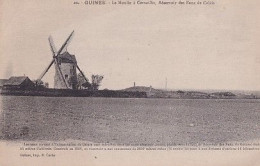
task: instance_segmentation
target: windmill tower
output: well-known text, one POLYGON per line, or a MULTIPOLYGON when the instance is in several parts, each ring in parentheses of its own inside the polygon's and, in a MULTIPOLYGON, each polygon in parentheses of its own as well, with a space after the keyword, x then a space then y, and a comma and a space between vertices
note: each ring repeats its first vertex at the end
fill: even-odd
POLYGON ((76 70, 77 62, 75 56, 76 55, 72 55, 66 51, 58 56, 57 59, 57 63, 55 66, 54 86, 55 89, 68 89, 66 88, 73 89, 77 89, 77 74, 76 70), (61 75, 59 71, 59 69, 61 71, 61 75), (65 81, 62 80, 64 79, 65 81))
POLYGON ((57 52, 55 47, 51 36, 48 38, 53 57, 52 61, 51 62, 48 66, 43 72, 37 80, 39 80, 36 82, 40 82, 40 81, 48 71, 50 67, 54 64, 55 68, 54 84, 54 88, 57 89, 77 89, 78 82, 77 79, 77 68, 81 74, 82 74, 86 81, 88 81, 87 79, 77 64, 76 58, 75 55, 71 55, 67 50, 64 53, 63 50, 67 47, 70 40, 74 32, 75 31, 73 31, 66 40, 59 50, 57 52))

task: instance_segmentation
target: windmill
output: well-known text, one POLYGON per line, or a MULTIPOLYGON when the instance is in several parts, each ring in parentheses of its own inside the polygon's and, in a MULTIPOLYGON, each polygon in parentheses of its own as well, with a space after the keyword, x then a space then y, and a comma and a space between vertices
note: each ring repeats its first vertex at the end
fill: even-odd
POLYGON ((42 73, 37 80, 37 82, 40 82, 44 76, 48 71, 53 64, 54 64, 55 68, 54 85, 54 89, 77 89, 77 74, 76 69, 80 70, 79 71, 83 76, 86 81, 88 81, 84 74, 79 67, 76 60, 75 55, 70 55, 67 51, 63 52, 67 46, 73 35, 74 31, 72 31, 72 32, 58 51, 57 52, 51 36, 48 38, 53 58, 49 65, 47 67, 42 73))

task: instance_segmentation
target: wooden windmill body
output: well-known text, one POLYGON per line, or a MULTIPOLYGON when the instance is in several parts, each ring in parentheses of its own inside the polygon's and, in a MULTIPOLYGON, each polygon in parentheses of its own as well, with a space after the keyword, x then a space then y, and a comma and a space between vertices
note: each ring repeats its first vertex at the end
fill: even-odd
POLYGON ((55 69, 54 84, 54 88, 57 89, 67 89, 66 85, 67 85, 69 89, 77 89, 77 74, 76 70, 77 66, 77 62, 75 56, 70 54, 66 51, 58 56, 57 59, 57 64, 55 64, 55 69), (63 78, 60 75, 59 69, 57 68, 60 68, 63 78), (64 84, 63 77, 65 80, 66 84, 64 84))
POLYGON ((84 74, 80 69, 77 63, 75 55, 71 55, 68 51, 63 52, 66 47, 67 47, 70 40, 74 32, 74 30, 69 36, 60 49, 57 52, 56 50, 51 35, 49 38, 49 42, 50 46, 53 56, 53 58, 51 62, 48 66, 43 72, 37 80, 39 80, 36 82, 40 82, 40 81, 48 71, 50 67, 54 64, 55 68, 54 84, 54 88, 57 89, 77 89, 78 85, 77 76, 77 68, 81 74, 82 74, 86 81, 88 81, 84 74))

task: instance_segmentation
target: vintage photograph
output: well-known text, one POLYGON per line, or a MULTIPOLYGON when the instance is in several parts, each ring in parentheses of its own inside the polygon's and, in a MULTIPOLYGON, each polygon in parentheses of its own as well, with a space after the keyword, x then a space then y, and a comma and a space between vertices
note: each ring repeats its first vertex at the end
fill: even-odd
MULTIPOLYGON (((121 145, 121 147, 177 147, 195 147, 197 152, 202 147, 215 147, 207 150, 233 150, 252 151, 259 155, 260 145, 260 85, 259 18, 259 3, 255 0, 244 1, 240 0, 197 1, 111 1, 83 1, 79 0, 53 1, 29 0, 15 1, 0 0, 0 138, 2 148, 12 145, 26 145, 34 145, 40 143, 73 143, 80 142, 104 145, 121 145)), ((19 151, 16 159, 33 158, 34 154, 19 151)), ((260 164, 258 160, 253 160, 253 165, 260 164)))

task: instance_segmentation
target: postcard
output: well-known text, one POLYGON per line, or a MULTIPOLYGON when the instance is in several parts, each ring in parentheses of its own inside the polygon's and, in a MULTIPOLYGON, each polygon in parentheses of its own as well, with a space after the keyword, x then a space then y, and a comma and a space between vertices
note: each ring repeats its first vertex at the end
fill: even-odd
POLYGON ((0 165, 7 166, 25 165, 34 166, 61 166, 82 165, 87 166, 148 165, 155 166, 159 165, 198 166, 210 165, 225 166, 234 165, 239 166, 260 165, 260 53, 259 49, 260 37, 260 2, 255 0, 96 0, 0 0, 0 165))

